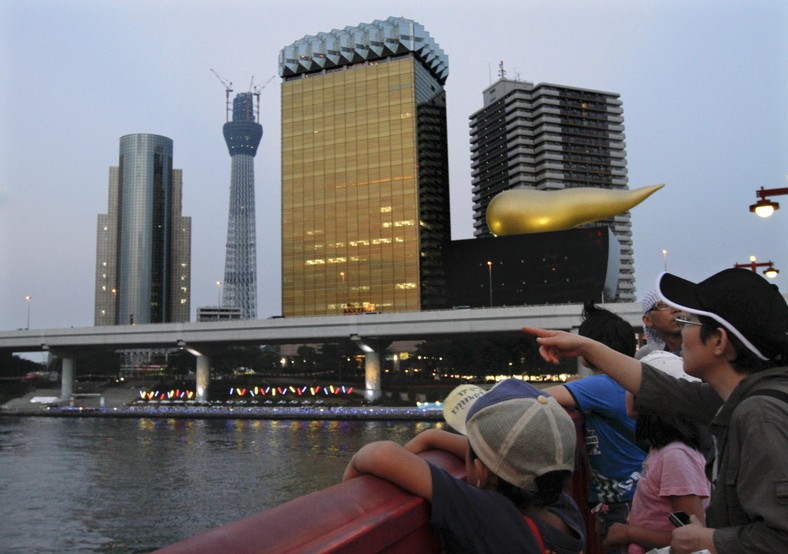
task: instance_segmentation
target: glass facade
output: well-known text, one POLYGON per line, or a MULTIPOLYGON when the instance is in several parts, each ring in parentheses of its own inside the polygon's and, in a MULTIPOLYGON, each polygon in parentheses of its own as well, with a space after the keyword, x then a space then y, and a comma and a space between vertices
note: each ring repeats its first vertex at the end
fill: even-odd
POLYGON ((110 168, 109 205, 108 214, 99 214, 97 233, 96 292, 95 325, 188 321, 190 312, 190 258, 191 220, 181 216, 182 173, 172 168, 172 142, 169 138, 146 134, 136 134, 120 137, 120 162, 118 168, 110 168))
POLYGON ((440 77, 412 51, 393 56, 286 78, 282 85, 282 276, 283 316, 301 316, 372 312, 416 311, 445 305, 446 293, 441 251, 444 242, 450 240, 445 94, 440 77))

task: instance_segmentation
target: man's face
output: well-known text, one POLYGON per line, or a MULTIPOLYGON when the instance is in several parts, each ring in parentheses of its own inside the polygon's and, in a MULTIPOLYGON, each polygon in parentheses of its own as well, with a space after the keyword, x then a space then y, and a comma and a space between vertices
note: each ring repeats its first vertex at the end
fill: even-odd
POLYGON ((675 320, 680 311, 668 305, 661 301, 658 301, 653 308, 643 315, 643 322, 645 326, 653 328, 660 337, 671 336, 681 336, 681 331, 675 320))
POLYGON ((684 313, 680 313, 681 318, 684 322, 681 327, 682 343, 683 347, 682 356, 685 372, 694 377, 705 380, 710 371, 716 367, 719 357, 714 355, 715 340, 703 340, 701 336, 701 325, 697 316, 684 313))

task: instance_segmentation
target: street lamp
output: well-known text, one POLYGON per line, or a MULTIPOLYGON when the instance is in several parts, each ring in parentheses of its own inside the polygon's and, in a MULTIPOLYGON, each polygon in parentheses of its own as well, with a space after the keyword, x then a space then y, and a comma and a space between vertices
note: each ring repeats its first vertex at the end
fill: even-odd
POLYGON ((756 190, 756 196, 758 199, 756 203, 749 206, 749 211, 759 216, 765 218, 770 216, 780 207, 779 203, 771 201, 767 198, 768 196, 783 195, 788 194, 788 188, 765 189, 763 186, 758 190, 756 190))
POLYGON ((492 261, 487 261, 489 280, 489 304, 491 308, 493 306, 493 302, 492 279, 492 261))
POLYGON ((766 267, 763 273, 767 278, 773 279, 779 274, 779 270, 774 267, 772 261, 764 262, 757 262, 755 256, 751 256, 749 263, 744 263, 740 264, 738 263, 734 264, 734 267, 739 268, 750 268, 753 272, 757 272, 757 267, 766 267))
POLYGON ((662 251, 664 266, 664 271, 667 272, 667 261, 668 251, 667 249, 663 249, 662 251))
POLYGON ((217 291, 218 289, 217 298, 217 306, 220 307, 222 306, 221 296, 222 290, 222 282, 219 280, 216 281, 217 291))
POLYGON ((32 296, 26 294, 25 299, 27 303, 27 319, 26 330, 30 330, 30 312, 31 306, 32 296))

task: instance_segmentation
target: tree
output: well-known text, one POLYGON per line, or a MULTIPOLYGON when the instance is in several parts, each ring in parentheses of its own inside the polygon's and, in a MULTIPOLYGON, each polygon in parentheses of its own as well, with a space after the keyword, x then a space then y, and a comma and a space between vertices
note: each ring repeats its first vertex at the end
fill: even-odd
POLYGON ((306 345, 300 345, 297 350, 297 354, 296 367, 304 373, 313 372, 317 366, 318 356, 316 348, 306 345))
POLYGON ((36 371, 41 369, 41 364, 32 361, 13 354, 9 352, 0 352, 0 376, 5 377, 25 376, 32 371, 36 371))

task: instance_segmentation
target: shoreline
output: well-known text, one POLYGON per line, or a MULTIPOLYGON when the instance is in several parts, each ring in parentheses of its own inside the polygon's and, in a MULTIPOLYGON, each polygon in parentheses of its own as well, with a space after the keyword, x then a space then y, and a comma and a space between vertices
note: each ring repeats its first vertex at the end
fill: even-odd
POLYGON ((393 407, 322 407, 318 408, 302 407, 221 407, 217 406, 191 407, 129 407, 124 408, 54 408, 31 411, 16 411, 0 410, 0 417, 84 417, 107 418, 156 418, 179 419, 256 419, 279 420, 386 420, 443 421, 442 410, 433 409, 393 407))
MULTIPOLYGON (((322 420, 388 420, 443 421, 442 410, 433 407, 403 406, 353 406, 306 404, 288 405, 198 404, 191 402, 163 405, 158 403, 151 405, 135 403, 138 397, 133 389, 105 389, 101 394, 102 405, 84 405, 80 406, 54 405, 44 400, 56 397, 59 391, 40 389, 9 401, 0 406, 0 417, 85 417, 110 418, 217 419, 322 420)), ((91 398, 90 403, 96 402, 97 398, 91 398)))

